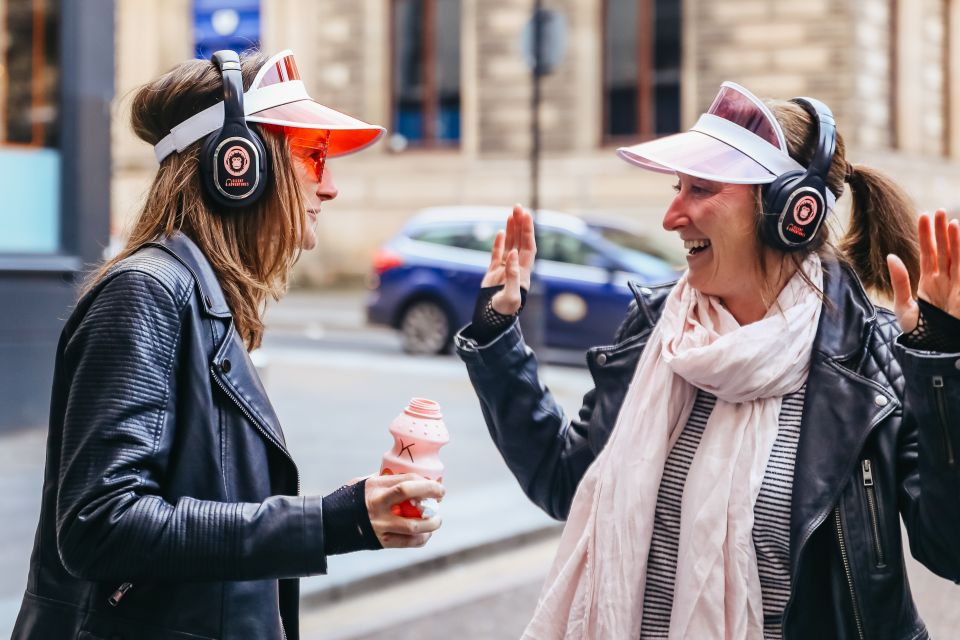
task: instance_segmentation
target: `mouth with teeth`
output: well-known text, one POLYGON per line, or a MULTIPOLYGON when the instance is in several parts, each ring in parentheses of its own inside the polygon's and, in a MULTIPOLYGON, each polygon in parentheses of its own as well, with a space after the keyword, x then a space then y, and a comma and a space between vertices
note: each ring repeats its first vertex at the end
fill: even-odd
POLYGON ((692 256, 703 252, 711 246, 711 241, 704 239, 698 240, 684 240, 684 247, 688 252, 688 256, 692 256))

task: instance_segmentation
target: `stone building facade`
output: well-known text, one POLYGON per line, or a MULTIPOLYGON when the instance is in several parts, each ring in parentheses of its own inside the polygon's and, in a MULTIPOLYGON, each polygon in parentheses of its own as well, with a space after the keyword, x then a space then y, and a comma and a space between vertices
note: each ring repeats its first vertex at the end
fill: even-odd
MULTIPOLYGON (((762 96, 813 95, 832 105, 851 160, 885 169, 901 181, 922 209, 960 209, 960 0, 574 0, 545 0, 545 6, 560 11, 567 20, 567 52, 557 69, 543 80, 541 207, 577 213, 621 216, 659 234, 660 217, 671 196, 671 178, 639 171, 616 158, 614 148, 630 138, 605 136, 605 39, 611 2, 637 2, 640 12, 679 11, 679 124, 683 130, 708 106, 722 80, 735 80, 762 96)), ((459 19, 459 45, 459 143, 453 146, 398 146, 392 138, 361 154, 330 162, 341 196, 324 210, 319 230, 322 245, 298 264, 298 281, 316 284, 365 274, 373 251, 421 207, 448 204, 509 205, 529 199, 530 75, 521 55, 520 36, 531 10, 532 0, 425 0, 458 3, 459 19)), ((328 105, 392 129, 394 116, 395 3, 407 0, 261 0, 263 50, 294 49, 311 94, 328 105)), ((114 131, 113 231, 120 234, 136 207, 154 168, 151 150, 130 135, 124 97, 129 90, 193 54, 190 0, 117 0, 117 97, 114 131)))

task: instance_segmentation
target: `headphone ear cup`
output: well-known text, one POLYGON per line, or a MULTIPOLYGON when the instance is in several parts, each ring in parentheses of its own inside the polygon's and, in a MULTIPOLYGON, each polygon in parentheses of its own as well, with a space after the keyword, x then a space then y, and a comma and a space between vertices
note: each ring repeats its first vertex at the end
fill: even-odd
POLYGON ((200 168, 205 191, 209 198, 221 206, 229 208, 239 208, 246 207, 256 202, 265 190, 268 176, 268 158, 262 141, 255 132, 241 125, 228 124, 222 129, 211 133, 202 144, 200 155, 200 168))
POLYGON ((765 243, 782 251, 793 251, 801 249, 806 246, 814 239, 827 212, 826 202, 824 197, 826 187, 822 180, 815 176, 809 176, 802 172, 792 172, 781 177, 764 189, 763 206, 762 238, 765 243))

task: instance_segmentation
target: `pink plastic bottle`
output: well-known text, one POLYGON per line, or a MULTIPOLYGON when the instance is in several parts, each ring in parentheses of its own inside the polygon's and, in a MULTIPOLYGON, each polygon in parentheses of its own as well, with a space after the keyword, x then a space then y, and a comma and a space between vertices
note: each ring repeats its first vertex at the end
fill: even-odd
MULTIPOLYGON (((381 467, 381 475, 415 473, 433 481, 442 482, 444 467, 438 456, 439 449, 449 442, 449 434, 443 422, 439 404, 435 401, 419 398, 413 398, 403 412, 392 421, 389 430, 394 439, 394 446, 384 454, 381 467)), ((409 500, 393 506, 394 513, 406 517, 430 517, 436 513, 438 507, 433 500, 425 500, 419 505, 415 505, 409 500)))

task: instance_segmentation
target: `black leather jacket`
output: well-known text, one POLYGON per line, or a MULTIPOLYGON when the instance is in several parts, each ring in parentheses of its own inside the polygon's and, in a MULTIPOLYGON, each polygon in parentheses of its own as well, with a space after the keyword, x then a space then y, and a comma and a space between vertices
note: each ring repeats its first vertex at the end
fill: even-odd
MULTIPOLYGON (((899 517, 905 522, 913 555, 935 573, 956 581, 960 574, 960 355, 908 350, 895 343, 900 331, 892 312, 874 307, 855 276, 845 267, 830 261, 824 263, 827 299, 814 344, 796 462, 790 527, 792 596, 785 613, 784 630, 786 639, 908 639, 929 637, 911 598, 904 566, 899 517)), ((636 298, 612 346, 589 349, 587 359, 596 387, 585 395, 578 417, 569 419, 538 378, 536 361, 515 324, 491 343, 480 346, 461 332, 455 339, 459 354, 465 362, 492 437, 526 494, 552 517, 565 519, 579 481, 608 439, 640 355, 671 285, 653 289, 634 287, 636 298)))
POLYGON ((263 639, 298 638, 298 577, 325 572, 322 498, 299 496, 298 471, 286 448, 280 425, 244 346, 234 328, 230 310, 206 259, 189 239, 179 234, 120 262, 79 304, 66 324, 57 351, 41 512, 24 599, 13 635, 14 640, 105 639, 148 640, 224 638, 263 639), (116 606, 107 602, 122 584, 116 606))

